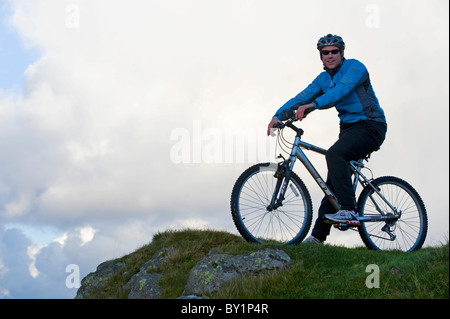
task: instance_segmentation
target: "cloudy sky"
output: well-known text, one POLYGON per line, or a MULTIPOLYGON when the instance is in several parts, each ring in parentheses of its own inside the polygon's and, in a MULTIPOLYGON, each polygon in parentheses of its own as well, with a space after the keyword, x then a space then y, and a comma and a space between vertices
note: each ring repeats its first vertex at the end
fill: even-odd
MULTIPOLYGON (((409 181, 423 197, 429 213, 429 234, 425 245, 434 246, 448 238, 449 108, 449 2, 445 0, 372 1, 234 0, 0 0, 0 298, 74 298, 76 268, 82 278, 103 261, 122 256, 149 242, 155 232, 186 227, 203 227, 236 232, 229 213, 229 197, 235 180, 244 169, 255 162, 273 160, 275 153, 273 139, 265 137, 265 127, 277 108, 308 85, 323 68, 315 47, 318 37, 329 33, 342 35, 347 44, 346 57, 360 59, 369 70, 374 88, 388 118, 389 132, 382 149, 373 156, 370 166, 377 176, 394 175, 409 181)), ((311 114, 302 124, 306 132, 304 140, 328 148, 338 136, 338 118, 334 109, 311 114)), ((329 242, 350 246, 361 245, 358 234, 333 231, 329 242)), ((296 170, 309 186, 316 210, 322 196, 300 165, 296 170)), ((323 158, 312 156, 320 173, 326 174, 323 158)))

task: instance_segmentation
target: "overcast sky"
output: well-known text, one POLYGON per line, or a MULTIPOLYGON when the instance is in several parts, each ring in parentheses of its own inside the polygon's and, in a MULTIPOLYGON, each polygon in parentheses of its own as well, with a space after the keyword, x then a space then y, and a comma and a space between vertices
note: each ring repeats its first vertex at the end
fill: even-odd
MULTIPOLYGON (((74 298, 77 289, 66 286, 68 264, 78 266, 81 278, 96 268, 100 262, 122 256, 149 242, 155 232, 186 227, 208 228, 236 232, 229 212, 229 198, 235 180, 245 168, 256 162, 274 160, 274 140, 264 136, 267 123, 278 108, 308 85, 323 70, 315 44, 319 37, 329 33, 342 35, 347 45, 346 57, 359 59, 368 68, 374 89, 387 116, 388 134, 382 149, 373 156, 369 165, 376 176, 396 175, 410 182, 422 196, 429 214, 429 232, 426 245, 436 245, 448 238, 449 108, 449 4, 448 0, 406 1, 200 0, 64 0, 0 0, 0 298, 74 298)), ((326 148, 332 145, 338 134, 337 111, 331 109, 311 114, 302 124, 307 141, 326 148)), ((333 231, 328 241, 352 247, 362 244, 357 233, 333 231)), ((305 180, 312 194, 315 218, 322 194, 299 165, 295 171, 305 180)), ((311 156, 320 173, 326 174, 324 158, 311 156)))

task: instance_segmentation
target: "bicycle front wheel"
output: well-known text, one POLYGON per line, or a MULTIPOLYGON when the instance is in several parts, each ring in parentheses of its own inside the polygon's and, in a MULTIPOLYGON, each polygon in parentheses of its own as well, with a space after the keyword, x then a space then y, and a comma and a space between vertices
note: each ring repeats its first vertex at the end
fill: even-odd
MULTIPOLYGON (((360 235, 367 248, 375 250, 393 250, 395 249, 410 252, 420 249, 424 243, 427 232, 428 224, 426 209, 424 204, 421 198, 415 189, 408 183, 402 179, 390 176, 378 178, 371 182, 372 184, 397 211, 401 213, 401 217, 397 221, 381 222, 365 222, 359 228, 360 235), (393 238, 388 232, 395 236, 393 238)), ((358 210, 360 216, 369 216, 376 217, 381 215, 380 210, 386 215, 395 215, 395 213, 382 197, 377 194, 370 186, 366 186, 362 192, 358 200, 358 210)))
POLYGON ((277 170, 277 164, 266 163, 254 165, 248 169, 239 177, 234 186, 231 198, 231 210, 233 220, 239 232, 246 241, 260 243, 268 241, 274 241, 286 244, 298 244, 304 239, 308 232, 311 225, 312 215, 312 204, 310 195, 306 187, 300 178, 293 171, 285 195, 285 199, 282 206, 270 211, 267 208, 271 202, 277 181, 277 179, 274 175, 277 170))

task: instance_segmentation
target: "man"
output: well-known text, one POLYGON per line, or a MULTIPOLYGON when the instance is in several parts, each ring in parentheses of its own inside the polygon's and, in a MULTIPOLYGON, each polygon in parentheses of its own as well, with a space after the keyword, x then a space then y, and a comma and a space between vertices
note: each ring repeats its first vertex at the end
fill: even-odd
POLYGON ((329 34, 319 39, 317 46, 325 70, 304 90, 286 103, 278 110, 268 126, 268 135, 272 134, 274 124, 289 117, 289 111, 296 111, 295 117, 300 121, 304 119, 308 113, 314 110, 321 110, 336 107, 340 121, 340 131, 339 138, 333 146, 327 151, 326 160, 328 169, 327 184, 335 195, 341 207, 337 213, 326 197, 322 200, 318 215, 311 236, 303 242, 323 243, 330 232, 332 223, 358 223, 357 219, 355 194, 352 185, 351 172, 348 167, 348 161, 359 159, 379 149, 384 140, 387 129, 386 118, 372 87, 368 71, 362 63, 354 59, 344 59, 345 43, 340 36, 329 34))

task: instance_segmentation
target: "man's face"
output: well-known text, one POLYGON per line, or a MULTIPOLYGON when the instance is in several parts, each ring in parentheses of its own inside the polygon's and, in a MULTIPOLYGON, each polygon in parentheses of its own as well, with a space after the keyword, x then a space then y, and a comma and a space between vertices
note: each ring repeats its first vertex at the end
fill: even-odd
POLYGON ((344 56, 344 52, 339 49, 338 47, 334 46, 325 46, 321 51, 321 56, 324 66, 331 70, 334 69, 340 65, 344 56), (329 53, 326 56, 325 53, 329 53))

